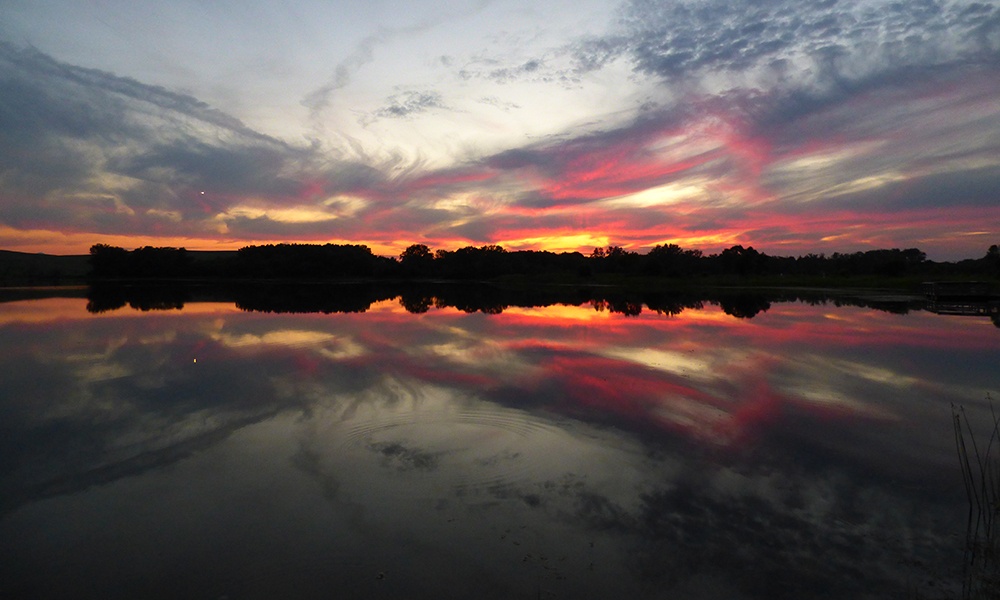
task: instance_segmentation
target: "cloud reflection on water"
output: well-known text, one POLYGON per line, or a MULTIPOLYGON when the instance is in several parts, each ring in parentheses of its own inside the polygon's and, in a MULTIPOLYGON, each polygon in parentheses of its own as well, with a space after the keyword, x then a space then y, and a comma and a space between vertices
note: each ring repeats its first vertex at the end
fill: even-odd
MULTIPOLYGON (((458 562, 471 573, 496 554, 509 562, 488 572, 506 591, 528 591, 510 566, 532 554, 532 572, 548 574, 530 543, 567 556, 577 582, 552 581, 563 590, 591 594, 613 591, 587 568, 596 561, 608 572, 631 573, 619 586, 642 597, 647 581, 677 591, 706 588, 699 578, 721 581, 748 597, 796 597, 828 587, 833 598, 864 592, 858 585, 901 585, 921 561, 956 545, 942 525, 960 502, 950 436, 949 401, 979 409, 984 392, 995 390, 996 330, 989 323, 926 314, 886 315, 866 308, 782 303, 750 320, 732 317, 716 304, 667 316, 648 311, 631 317, 585 305, 511 309, 495 316, 446 308, 411 315, 394 299, 377 302, 365 314, 276 314, 235 311, 225 303, 187 303, 181 311, 85 314, 80 298, 0 304, 2 446, 0 527, 22 528, 61 506, 111 494, 116 485, 168 485, 235 452, 262 458, 260 476, 274 476, 288 464, 313 485, 293 478, 283 498, 268 496, 266 513, 277 519, 297 512, 294 503, 316 493, 343 515, 329 526, 361 545, 370 539, 393 540, 428 553, 414 564, 429 567, 456 546, 470 549, 458 562), (556 548, 555 532, 574 543, 556 548), (451 518, 463 526, 443 531, 451 518)), ((199 483, 215 494, 219 482, 199 483)))

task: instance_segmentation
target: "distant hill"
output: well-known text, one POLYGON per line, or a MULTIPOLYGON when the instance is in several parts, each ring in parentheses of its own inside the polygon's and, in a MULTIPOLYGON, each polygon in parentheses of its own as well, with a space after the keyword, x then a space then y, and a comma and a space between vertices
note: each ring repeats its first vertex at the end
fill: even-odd
MULTIPOLYGON (((28 253, 4 250, 0 250, 0 287, 52 285, 62 285, 84 283, 91 272, 90 255, 53 255, 41 253, 28 253)), ((203 270, 214 273, 213 269, 224 272, 229 262, 236 257, 237 251, 186 251, 192 264, 203 270)))
POLYGON ((25 253, 12 251, 0 250, 0 286, 37 285, 61 285, 82 282, 90 270, 89 255, 75 255, 65 256, 25 253))

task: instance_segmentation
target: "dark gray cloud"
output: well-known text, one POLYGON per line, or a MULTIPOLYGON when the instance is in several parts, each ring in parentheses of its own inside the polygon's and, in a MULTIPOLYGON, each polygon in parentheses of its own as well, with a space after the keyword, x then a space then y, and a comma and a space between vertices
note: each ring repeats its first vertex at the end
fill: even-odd
POLYGON ((173 142, 151 144, 140 155, 120 156, 108 161, 108 167, 113 172, 138 179, 180 186, 198 186, 223 189, 228 193, 245 194, 261 194, 267 196, 285 196, 294 194, 299 184, 296 180, 283 176, 280 171, 289 159, 291 152, 279 146, 259 145, 217 145, 212 140, 191 137, 173 142))
MULTIPOLYGON (((922 176, 914 175, 904 181, 884 185, 877 188, 830 196, 824 203, 828 208, 858 211, 889 211, 931 209, 938 209, 942 207, 991 208, 996 206, 998 201, 997 192, 1000 187, 1000 167, 992 166, 978 169, 964 169, 922 176)), ((797 212, 793 206, 788 211, 793 214, 797 212)))
MULTIPOLYGON (((81 170, 101 168, 105 159, 128 165, 154 161, 144 157, 180 152, 191 143, 200 144, 189 163, 176 165, 197 174, 213 167, 212 156, 206 156, 206 145, 212 145, 216 152, 233 148, 243 151, 293 154, 295 150, 281 142, 253 131, 237 120, 210 108, 196 99, 103 72, 60 63, 33 49, 21 49, 0 42, 0 75, 4 92, 0 101, 0 127, 8 147, 0 156, 4 166, 24 168, 31 158, 42 158, 59 149, 77 159, 65 161, 81 170)), ((63 156, 52 162, 57 164, 67 157, 63 156)), ((131 175, 126 168, 122 174, 131 175)), ((169 159, 165 166, 171 168, 169 159)))
POLYGON ((341 160, 325 155, 315 144, 295 146, 257 132, 237 120, 191 97, 104 72, 61 63, 36 50, 0 42, 0 188, 6 200, 0 210, 0 217, 9 225, 106 232, 165 233, 163 219, 146 215, 149 210, 181 216, 187 227, 176 227, 176 233, 205 233, 215 226, 208 220, 248 196, 279 204, 294 204, 315 199, 300 197, 305 182, 317 182, 321 193, 329 194, 371 186, 385 179, 377 167, 354 160, 341 160))
POLYGON ((98 70, 74 66, 59 62, 31 47, 21 48, 0 40, 0 64, 3 68, 3 83, 6 91, 0 122, 15 129, 29 129, 44 126, 56 132, 77 137, 86 137, 98 131, 115 140, 120 135, 132 133, 135 123, 121 118, 129 100, 137 101, 256 139, 272 142, 276 141, 250 129, 237 119, 216 110, 192 97, 98 70), (59 93, 75 92, 65 97, 59 93))
POLYGON ((404 118, 433 109, 443 109, 447 108, 442 99, 441 94, 435 91, 418 92, 413 90, 393 95, 386 99, 385 105, 377 110, 374 115, 381 118, 404 118))
POLYGON ((866 90, 910 85, 972 66, 995 67, 1000 63, 1000 6, 978 2, 946 2, 939 0, 904 2, 825 1, 804 4, 785 0, 759 2, 722 0, 665 2, 655 0, 630 0, 621 7, 618 26, 606 35, 576 40, 568 50, 579 73, 600 69, 617 60, 624 60, 639 74, 660 79, 687 102, 691 95, 706 94, 722 99, 739 96, 760 126, 787 122, 845 100, 866 90))
POLYGON ((544 59, 530 59, 522 63, 511 67, 501 66, 489 68, 489 61, 486 61, 486 68, 476 65, 468 65, 459 72, 459 76, 464 79, 481 78, 489 79, 498 83, 506 83, 517 80, 541 78, 547 80, 554 77, 545 66, 544 59))
POLYGON ((615 52, 629 54, 640 72, 671 78, 683 77, 721 70, 740 71, 755 67, 785 68, 789 61, 808 60, 807 69, 821 69, 821 75, 833 79, 853 79, 858 75, 916 65, 932 65, 964 60, 988 60, 1000 51, 1000 7, 974 2, 945 2, 937 0, 898 2, 825 1, 805 4, 783 0, 762 2, 713 0, 698 2, 660 2, 653 0, 631 0, 624 5, 621 15, 622 32, 606 40, 593 40, 580 46, 577 57, 581 64, 603 64, 615 52))
POLYGON ((463 65, 457 72, 457 76, 464 80, 484 80, 499 84, 527 81, 535 83, 553 84, 568 88, 576 88, 580 83, 580 68, 576 65, 568 63, 566 59, 568 51, 563 48, 556 48, 545 52, 539 56, 517 60, 513 60, 506 57, 498 58, 483 56, 477 56, 463 65))

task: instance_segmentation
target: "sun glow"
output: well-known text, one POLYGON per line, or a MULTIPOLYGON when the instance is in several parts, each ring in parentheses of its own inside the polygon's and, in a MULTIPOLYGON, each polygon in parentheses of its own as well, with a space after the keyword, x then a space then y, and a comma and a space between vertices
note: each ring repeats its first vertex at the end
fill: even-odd
POLYGON ((607 246, 610 242, 610 237, 606 235, 597 235, 589 233, 567 233, 544 236, 539 236, 509 239, 503 240, 497 243, 505 248, 515 250, 544 250, 552 252, 568 252, 583 251, 588 252, 594 248, 607 246))

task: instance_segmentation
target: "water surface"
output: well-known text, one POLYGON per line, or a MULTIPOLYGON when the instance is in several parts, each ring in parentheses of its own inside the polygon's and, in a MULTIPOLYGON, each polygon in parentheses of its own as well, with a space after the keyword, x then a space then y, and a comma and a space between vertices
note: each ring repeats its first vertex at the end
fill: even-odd
POLYGON ((905 303, 775 299, 644 301, 609 297, 517 304, 442 300, 448 295, 383 293, 360 303, 326 292, 320 301, 290 295, 275 306, 248 292, 234 301, 51 297, 0 302, 0 589, 5 597, 58 598, 330 598, 906 598, 959 596, 967 505, 954 451, 951 404, 962 404, 975 427, 988 422, 987 394, 999 399, 1000 330, 987 318, 937 315, 905 303))

